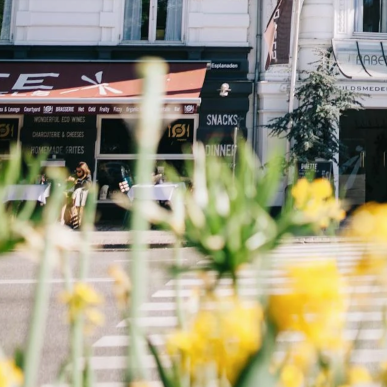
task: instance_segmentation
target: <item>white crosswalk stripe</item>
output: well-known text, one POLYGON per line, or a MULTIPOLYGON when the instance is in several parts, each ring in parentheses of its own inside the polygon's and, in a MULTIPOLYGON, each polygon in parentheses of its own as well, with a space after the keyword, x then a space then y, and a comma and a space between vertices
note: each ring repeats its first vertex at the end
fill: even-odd
MULTIPOLYGON (((261 270, 254 265, 239 272, 238 290, 243 297, 255 297, 268 289, 271 294, 286 293, 289 289, 289 284, 285 274, 285 267, 289 265, 320 261, 331 258, 336 260, 339 271, 344 274, 352 273, 364 251, 365 247, 345 241, 338 243, 288 243, 267 254, 264 259, 270 262, 270 266, 263 265, 261 270)), ((353 278, 349 292, 358 296, 351 299, 347 316, 347 326, 344 333, 345 338, 351 340, 357 338, 359 343, 363 343, 366 347, 356 348, 352 354, 352 361, 366 364, 377 363, 383 360, 387 360, 387 350, 378 349, 377 343, 384 338, 383 324, 384 316, 382 309, 387 305, 387 292, 375 283, 375 277, 371 275, 353 278), (369 299, 361 297, 369 294, 373 295, 369 299)), ((150 341, 157 347, 162 349, 166 341, 167 333, 177 326, 176 307, 177 296, 176 289, 177 284, 180 290, 179 295, 183 300, 183 306, 195 309, 197 295, 204 291, 203 277, 198 278, 194 273, 186 273, 178 280, 169 280, 164 287, 155 292, 148 301, 141 306, 142 317, 138 320, 143 331, 148 332, 150 341)), ((115 370, 122 371, 126 366, 125 350, 130 344, 126 328, 131 320, 123 320, 116 327, 117 333, 102 337, 94 343, 95 354, 91 359, 91 365, 94 370, 115 370), (102 350, 109 350, 110 355, 101 356, 102 350)), ((279 336, 276 357, 284 356, 281 346, 302 340, 302 335, 284 333, 279 336)), ((219 281, 219 286, 216 292, 221 298, 232 294, 231 286, 232 282, 230 278, 224 278, 219 281)), ((117 382, 102 381, 97 383, 95 387, 120 387, 124 385, 117 382)), ((155 362, 151 355, 147 355, 143 362, 149 369, 155 369, 155 362)), ((198 267, 207 265, 208 261, 203 259, 197 263, 198 267)), ((155 380, 153 387, 160 387, 159 382, 155 380)), ((168 364, 168 358, 163 354, 163 359, 168 364)), ((158 376, 153 372, 154 378, 158 376)))

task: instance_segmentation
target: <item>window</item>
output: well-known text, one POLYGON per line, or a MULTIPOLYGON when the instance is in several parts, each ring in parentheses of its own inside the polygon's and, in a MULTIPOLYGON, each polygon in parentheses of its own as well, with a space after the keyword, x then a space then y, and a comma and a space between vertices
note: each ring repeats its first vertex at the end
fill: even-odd
MULTIPOLYGON (((126 180, 129 186, 136 183, 137 179, 135 175, 135 163, 136 157, 135 134, 136 118, 130 118, 126 119, 118 118, 105 118, 101 117, 99 121, 98 128, 97 150, 96 159, 97 164, 95 176, 95 181, 97 181, 100 189, 98 196, 99 201, 110 201, 115 193, 120 191, 119 183, 126 180)), ((179 118, 166 124, 164 132, 161 137, 157 151, 157 154, 151 156, 155 161, 156 167, 164 176, 167 182, 169 179, 168 170, 170 166, 176 171, 183 181, 187 180, 187 167, 192 168, 193 157, 192 150, 192 146, 195 135, 195 119, 191 118, 179 118)))
POLYGON ((358 0, 358 20, 357 30, 358 32, 381 33, 387 33, 387 0, 358 0))
POLYGON ((124 30, 123 35, 123 40, 128 41, 147 41, 151 42, 160 41, 182 41, 182 16, 183 0, 125 0, 124 30))
POLYGON ((1 118, 0 121, 0 159, 5 156, 9 155, 11 143, 17 142, 18 136, 18 132, 19 120, 16 118, 1 118))
POLYGON ((11 20, 12 4, 12 0, 0 0, 0 40, 9 40, 10 38, 10 28, 11 20))

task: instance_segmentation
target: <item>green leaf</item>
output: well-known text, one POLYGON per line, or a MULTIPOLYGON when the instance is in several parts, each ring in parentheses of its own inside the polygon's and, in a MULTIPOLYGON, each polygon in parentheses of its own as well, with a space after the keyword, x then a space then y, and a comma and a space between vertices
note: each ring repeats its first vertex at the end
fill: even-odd
POLYGON ((14 357, 15 365, 22 370, 24 370, 25 356, 23 349, 17 347, 14 353, 14 357))
POLYGON ((179 385, 174 383, 172 378, 168 375, 168 373, 164 368, 161 362, 160 357, 157 350, 154 345, 150 342, 149 338, 146 338, 147 345, 151 352, 155 360, 160 378, 162 383, 164 387, 176 387, 179 385))
POLYGON ((269 372, 275 345, 276 331, 274 325, 268 322, 267 330, 264 335, 262 345, 259 351, 253 356, 251 358, 239 375, 237 380, 233 387, 255 387, 259 386, 270 387, 275 387, 277 383, 276 376, 269 372))

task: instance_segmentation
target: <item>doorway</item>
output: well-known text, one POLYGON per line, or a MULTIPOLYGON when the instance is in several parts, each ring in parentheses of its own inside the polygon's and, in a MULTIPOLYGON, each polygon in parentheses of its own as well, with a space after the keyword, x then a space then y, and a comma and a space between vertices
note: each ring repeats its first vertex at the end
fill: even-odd
POLYGON ((383 202, 387 202, 387 110, 363 110, 361 111, 348 111, 342 117, 340 123, 340 139, 343 145, 339 158, 339 183, 341 196, 348 200, 351 205, 359 205, 370 201, 383 202))

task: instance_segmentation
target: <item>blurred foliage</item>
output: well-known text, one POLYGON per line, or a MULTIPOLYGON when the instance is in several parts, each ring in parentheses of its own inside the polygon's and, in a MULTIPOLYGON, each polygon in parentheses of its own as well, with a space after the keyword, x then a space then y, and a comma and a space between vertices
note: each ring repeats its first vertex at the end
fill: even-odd
MULTIPOLYGON (((282 163, 273 162, 262 168, 250 145, 239 139, 237 160, 234 172, 221 158, 213 157, 206 157, 203 145, 197 144, 195 151, 195 166, 191 171, 192 189, 187 190, 184 199, 184 211, 180 211, 185 226, 179 229, 183 231, 183 238, 186 242, 208 257, 207 263, 200 268, 204 270, 215 270, 219 278, 227 274, 235 278, 241 265, 248 263, 276 247, 285 237, 301 233, 313 232, 312 222, 306 219, 300 211, 296 211, 291 205, 286 205, 276 218, 269 213, 280 188, 281 178, 283 174, 282 163)), ((176 213, 167 223, 176 233, 176 213)), ((275 156, 272 160, 280 160, 275 156)))

